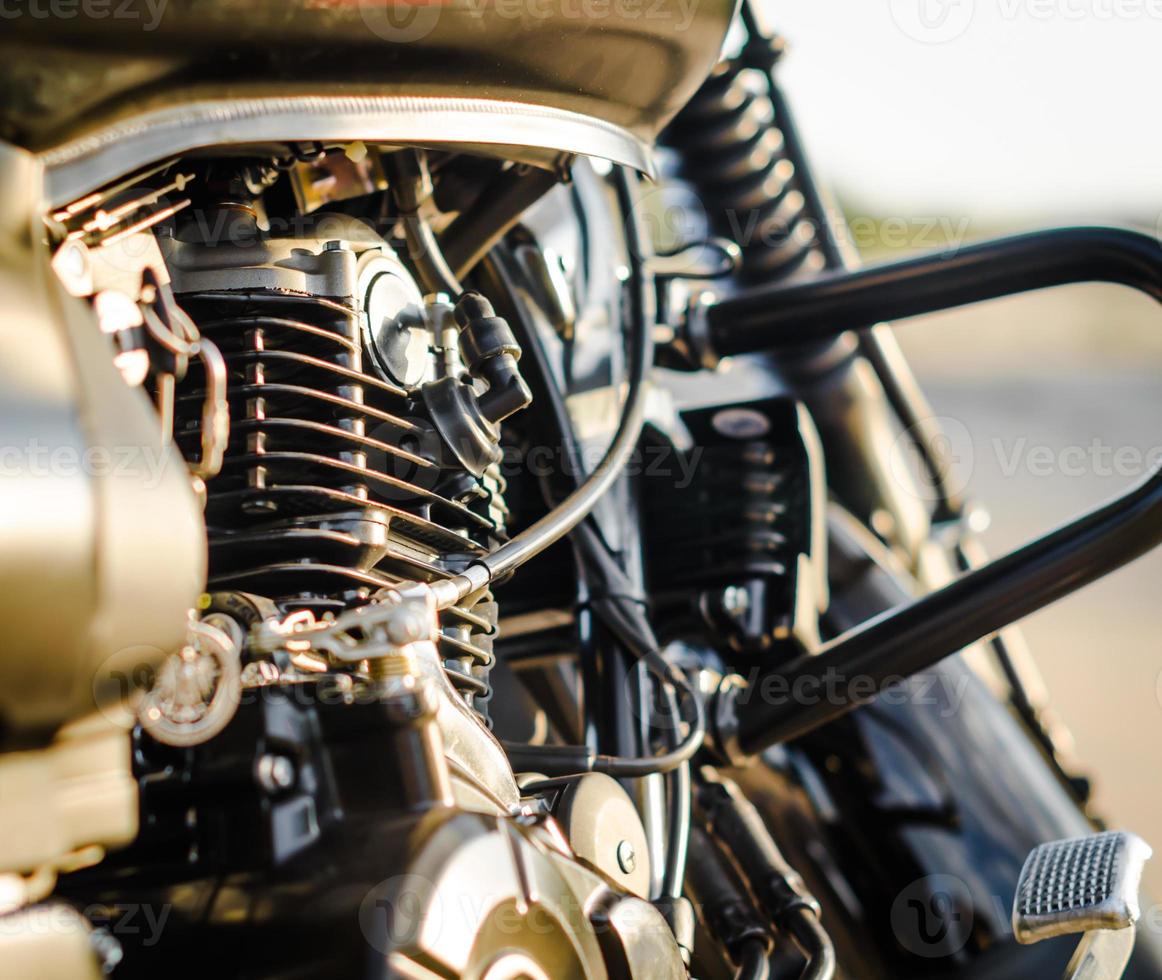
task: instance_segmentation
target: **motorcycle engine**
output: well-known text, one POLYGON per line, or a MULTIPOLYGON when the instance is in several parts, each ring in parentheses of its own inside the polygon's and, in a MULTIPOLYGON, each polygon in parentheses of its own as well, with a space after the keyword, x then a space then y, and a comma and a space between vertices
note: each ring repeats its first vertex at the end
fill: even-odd
MULTIPOLYGON (((425 297, 390 245, 358 221, 322 217, 314 223, 335 236, 263 238, 252 213, 225 204, 226 241, 206 241, 198 230, 159 239, 175 300, 222 353, 231 420, 220 473, 206 485, 211 591, 262 595, 283 611, 339 612, 398 582, 444 579, 495 545, 505 534, 505 508, 499 469, 499 415, 477 394, 462 356, 461 331, 471 336, 497 322, 486 299, 471 293, 454 306, 446 295, 425 297)), ((469 704, 484 712, 496 609, 483 599, 452 610, 438 642, 453 682, 469 704)), ((179 444, 192 457, 204 434, 201 414, 209 379, 195 371, 177 391, 174 427, 179 444)))
MULTIPOLYGON (((58 891, 90 909, 132 903, 166 909, 168 925, 157 943, 120 937, 118 977, 227 968, 232 975, 553 978, 592 976, 686 976, 674 933, 649 898, 650 871, 642 819, 621 784, 598 773, 563 781, 514 773, 489 721, 490 674, 498 616, 492 594, 483 591, 437 614, 428 587, 453 577, 506 539, 505 482, 500 468, 502 424, 531 400, 519 369, 520 346, 488 297, 470 290, 455 296, 422 279, 431 264, 413 231, 443 219, 429 198, 373 219, 349 205, 305 207, 315 189, 301 161, 180 161, 143 180, 123 182, 52 216, 64 238, 53 263, 67 290, 92 305, 126 383, 147 389, 204 502, 209 558, 208 584, 183 646, 152 675, 132 737, 142 825, 134 843, 96 866, 67 875, 58 891)), ((393 202, 391 154, 372 153, 370 165, 355 160, 362 200, 393 202)), ((349 171, 355 153, 330 155, 349 171)))

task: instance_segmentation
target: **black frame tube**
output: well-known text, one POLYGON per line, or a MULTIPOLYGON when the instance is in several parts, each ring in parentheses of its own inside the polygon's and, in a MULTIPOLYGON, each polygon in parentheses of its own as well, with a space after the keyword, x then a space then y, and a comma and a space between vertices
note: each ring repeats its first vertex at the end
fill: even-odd
POLYGON ((710 305, 704 312, 705 338, 700 338, 719 357, 791 347, 836 337, 847 331, 1053 286, 1089 282, 1107 282, 1130 286, 1162 302, 1162 244, 1153 236, 1127 229, 1100 226, 1053 229, 992 240, 893 263, 865 267, 851 272, 828 274, 796 284, 751 289, 710 305))
MULTIPOLYGON (((874 618, 782 668, 759 675, 747 690, 725 694, 735 700, 732 731, 720 731, 720 739, 746 756, 805 733, 844 714, 882 690, 1138 558, 1162 542, 1162 468, 1115 500, 966 575, 944 588, 874 618)), ((950 255, 921 258, 776 290, 758 290, 721 303, 715 309, 733 308, 743 327, 739 335, 757 340, 759 309, 767 310, 767 336, 812 329, 813 337, 884 319, 896 319, 1034 289, 1077 282, 1104 281, 1131 286, 1162 302, 1162 245, 1146 234, 1114 228, 1080 228, 1037 233, 982 243, 950 255)))
POLYGON ((457 278, 462 279, 470 273, 489 251, 520 219, 524 212, 561 181, 560 174, 551 171, 515 166, 502 172, 487 185, 477 202, 451 222, 439 239, 440 248, 449 267, 457 278))

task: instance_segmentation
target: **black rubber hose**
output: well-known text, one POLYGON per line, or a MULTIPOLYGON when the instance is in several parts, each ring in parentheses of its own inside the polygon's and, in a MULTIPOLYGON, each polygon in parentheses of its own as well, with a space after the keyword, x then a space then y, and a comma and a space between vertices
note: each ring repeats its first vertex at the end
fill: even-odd
POLYGON ((430 225, 419 212, 402 216, 406 246, 420 279, 428 291, 435 293, 443 293, 454 299, 463 292, 459 281, 442 256, 438 241, 430 225))
POLYGON ((772 939, 769 927, 735 870, 718 844, 702 826, 691 827, 689 844, 691 857, 687 874, 687 884, 690 897, 714 939, 725 948, 738 967, 734 977, 766 977, 769 971, 768 957, 772 939))
POLYGON ((836 964, 833 943, 818 921, 819 908, 797 872, 789 865, 755 807, 731 780, 717 776, 713 781, 703 780, 698 791, 699 810, 705 817, 714 836, 723 842, 746 879, 753 894, 774 925, 790 935, 807 959, 807 965, 801 976, 813 980, 831 980, 836 964))
POLYGON ((540 746, 508 742, 502 743, 514 772, 539 772, 551 777, 560 777, 591 772, 600 772, 618 778, 639 778, 656 773, 667 773, 677 769, 690 760, 702 746, 705 734, 704 720, 700 700, 690 687, 683 682, 678 689, 683 692, 685 702, 693 706, 694 717, 688 722, 690 730, 675 748, 656 756, 633 758, 598 754, 584 746, 540 746))
MULTIPOLYGON (((645 638, 615 619, 605 619, 615 634, 635 657, 642 660, 663 686, 668 705, 674 710, 681 704, 689 707, 689 714, 684 720, 680 713, 669 714, 670 733, 676 735, 679 723, 685 720, 689 732, 681 739, 672 739, 670 749, 657 756, 628 757, 597 754, 586 746, 541 746, 505 742, 504 747, 514 771, 535 771, 554 777, 591 772, 601 772, 619 778, 638 778, 656 773, 678 772, 672 789, 671 821, 677 815, 680 827, 688 825, 688 819, 681 821, 681 815, 689 813, 689 762, 702 746, 706 732, 705 717, 700 696, 657 651, 644 646, 645 638)), ((679 887, 685 854, 685 830, 680 830, 681 836, 671 841, 668 850, 666 878, 671 889, 679 887)))
POLYGON ((432 189, 425 156, 419 151, 407 149, 388 155, 384 160, 384 168, 389 180, 389 189, 401 218, 408 254, 424 287, 430 292, 444 293, 454 299, 462 292, 460 282, 445 259, 433 230, 420 210, 431 195, 432 189))

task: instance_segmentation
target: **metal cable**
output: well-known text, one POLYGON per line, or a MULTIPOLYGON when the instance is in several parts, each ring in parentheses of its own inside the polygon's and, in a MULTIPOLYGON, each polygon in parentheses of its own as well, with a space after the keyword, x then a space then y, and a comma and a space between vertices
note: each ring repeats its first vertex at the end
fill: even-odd
POLYGON ((439 606, 444 609, 514 570, 558 541, 580 524, 623 471, 638 443, 645 420, 646 382, 653 360, 654 351, 653 328, 655 300, 652 282, 642 262, 632 257, 648 254, 642 229, 635 213, 634 178, 623 168, 617 171, 618 191, 628 235, 631 239, 631 276, 633 284, 631 309, 632 365, 621 421, 603 458, 587 479, 558 506, 491 554, 474 562, 460 576, 439 584, 435 589, 439 606))

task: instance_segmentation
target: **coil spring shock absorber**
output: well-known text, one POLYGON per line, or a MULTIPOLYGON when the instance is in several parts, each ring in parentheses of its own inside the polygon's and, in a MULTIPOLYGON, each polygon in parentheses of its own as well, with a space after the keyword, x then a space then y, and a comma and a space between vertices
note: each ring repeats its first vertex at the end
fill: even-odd
MULTIPOLYGON (((432 447, 437 438, 415 393, 364 369, 360 303, 352 296, 318 296, 257 289, 182 290, 177 298, 205 334, 219 344, 228 365, 232 426, 221 473, 207 485, 207 520, 210 544, 210 588, 270 596, 285 610, 337 611, 403 579, 431 581, 451 576, 504 539, 502 484, 495 466, 473 480, 432 447)), ((496 609, 487 596, 473 605, 446 610, 441 645, 450 680, 483 715, 496 609)), ((175 412, 178 443, 188 452, 198 445, 204 378, 192 371, 178 398, 175 412)), ((316 257, 325 273, 332 263, 336 281, 354 280, 356 256, 343 242, 330 242, 316 257)), ((199 281, 180 269, 206 267, 207 246, 178 244, 169 248, 176 285, 199 281)))
POLYGON ((737 242, 742 252, 741 276, 748 281, 768 281, 800 271, 817 271, 824 267, 824 257, 816 246, 816 226, 808 213, 806 199, 796 185, 796 167, 789 156, 764 73, 735 60, 721 62, 667 129, 663 139, 683 157, 683 175, 695 185, 720 233, 737 242))

